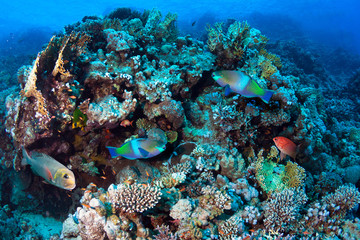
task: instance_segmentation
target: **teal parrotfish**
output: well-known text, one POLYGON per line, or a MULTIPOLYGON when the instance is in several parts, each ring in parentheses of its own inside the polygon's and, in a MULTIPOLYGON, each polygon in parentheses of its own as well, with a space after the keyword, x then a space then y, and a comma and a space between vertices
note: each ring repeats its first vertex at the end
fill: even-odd
POLYGON ((138 138, 126 142, 124 143, 119 147, 113 147, 107 146, 106 148, 108 149, 111 156, 113 158, 120 156, 124 157, 125 158, 133 160, 142 158, 143 159, 154 157, 162 152, 166 149, 166 142, 164 145, 164 142, 156 140, 145 138, 138 138))
POLYGON ((225 96, 229 95, 231 91, 238 93, 245 97, 251 98, 254 97, 258 97, 262 99, 267 104, 274 93, 274 91, 266 89, 262 89, 256 81, 242 71, 224 70, 220 70, 222 71, 217 71, 212 73, 213 78, 220 86, 225 87, 225 96))
POLYGON ((139 138, 128 141, 124 143, 118 148, 114 147, 107 146, 110 153, 111 157, 116 157, 121 156, 125 158, 133 160, 134 159, 138 159, 143 158, 141 159, 150 158, 156 156, 162 152, 166 149, 167 140, 165 132, 158 128, 153 128, 148 131, 148 138, 139 138))
POLYGON ((50 156, 46 154, 33 151, 31 152, 31 156, 29 155, 24 147, 22 147, 23 158, 21 163, 23 166, 30 165, 33 172, 38 175, 45 179, 46 182, 53 185, 63 189, 70 190, 74 189, 76 185, 75 182, 75 177, 72 171, 56 160, 50 156))

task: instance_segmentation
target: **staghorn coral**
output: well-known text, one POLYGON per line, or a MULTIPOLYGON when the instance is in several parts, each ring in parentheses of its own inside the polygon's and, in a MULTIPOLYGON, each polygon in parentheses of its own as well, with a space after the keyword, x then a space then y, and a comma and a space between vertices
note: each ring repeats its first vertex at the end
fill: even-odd
POLYGON ((343 237, 347 239, 360 239, 360 219, 358 218, 356 218, 356 219, 352 221, 350 220, 345 221, 345 222, 342 228, 343 230, 343 237))
MULTIPOLYGON (((129 239, 132 232, 131 224, 136 224, 136 236, 144 238, 149 235, 149 230, 143 226, 139 213, 153 207, 160 199, 161 193, 156 187, 144 186, 146 184, 138 184, 134 183, 130 185, 118 184, 120 185, 110 185, 107 191, 97 188, 95 184, 90 184, 84 194, 80 201, 83 206, 78 208, 74 216, 78 222, 77 226, 79 230, 79 235, 84 239, 105 239, 106 237, 110 239, 117 239, 118 236, 122 239, 129 239)), ((70 230, 71 224, 64 226, 63 235, 70 230)), ((74 235, 77 233, 73 231, 74 235)), ((69 218, 73 218, 71 215, 69 218)), ((66 221, 71 222, 71 220, 66 221)))
POLYGON ((241 225, 242 223, 241 218, 240 218, 236 216, 232 216, 232 217, 226 220, 221 222, 218 227, 219 237, 220 240, 229 240, 234 239, 241 234, 241 225))
POLYGON ((253 206, 247 206, 243 209, 245 210, 240 211, 240 215, 242 219, 243 219, 246 224, 250 224, 252 226, 256 226, 258 223, 261 217, 261 215, 259 209, 253 206))
POLYGON ((360 203, 360 193, 358 189, 352 184, 346 184, 348 185, 343 185, 337 188, 334 193, 331 193, 327 195, 322 198, 322 202, 328 205, 329 205, 328 211, 330 211, 330 215, 332 218, 339 219, 344 218, 345 214, 350 210, 360 203))
POLYGON ((304 191, 299 189, 286 189, 278 193, 275 193, 270 196, 264 209, 265 214, 264 223, 265 227, 269 230, 271 229, 277 231, 286 231, 291 228, 293 223, 299 218, 299 212, 300 206, 306 203, 307 197, 304 191))

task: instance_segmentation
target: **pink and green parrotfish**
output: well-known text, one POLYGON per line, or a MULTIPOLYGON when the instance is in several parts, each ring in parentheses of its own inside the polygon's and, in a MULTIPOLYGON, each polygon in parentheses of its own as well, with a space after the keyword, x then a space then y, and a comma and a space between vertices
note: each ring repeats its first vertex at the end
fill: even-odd
POLYGON ((137 138, 139 139, 134 139, 124 143, 119 147, 118 148, 114 147, 107 146, 108 149, 112 158, 116 157, 121 156, 125 158, 133 160, 134 159, 143 159, 150 158, 156 156, 162 152, 166 149, 166 141, 165 143, 162 141, 145 138, 137 138))
POLYGON ((225 87, 225 96, 229 95, 232 91, 240 94, 245 97, 251 98, 254 97, 258 97, 262 99, 267 104, 270 100, 270 99, 274 93, 274 91, 261 88, 257 82, 241 71, 226 70, 217 71, 211 74, 214 79, 220 86, 225 87))

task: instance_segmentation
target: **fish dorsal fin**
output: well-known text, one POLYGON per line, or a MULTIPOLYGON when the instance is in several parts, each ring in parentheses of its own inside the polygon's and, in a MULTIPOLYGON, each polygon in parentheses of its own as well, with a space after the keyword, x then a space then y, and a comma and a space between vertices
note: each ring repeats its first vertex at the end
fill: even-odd
POLYGON ((231 95, 230 94, 232 91, 229 85, 226 85, 225 88, 225 96, 231 95))
POLYGON ((138 148, 139 150, 139 151, 143 157, 147 157, 149 154, 149 152, 142 148, 138 148))

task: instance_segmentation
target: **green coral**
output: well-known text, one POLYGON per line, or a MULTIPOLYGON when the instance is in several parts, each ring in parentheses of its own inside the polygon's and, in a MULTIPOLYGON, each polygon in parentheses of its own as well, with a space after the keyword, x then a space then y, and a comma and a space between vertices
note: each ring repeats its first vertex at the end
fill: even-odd
POLYGON ((286 165, 276 163, 271 160, 271 154, 265 158, 261 156, 263 151, 262 149, 258 154, 257 161, 255 164, 256 173, 256 177, 261 187, 266 193, 270 194, 274 192, 279 192, 285 190, 283 189, 297 188, 302 186, 304 182, 305 176, 305 169, 300 166, 296 163, 288 161, 286 165))

